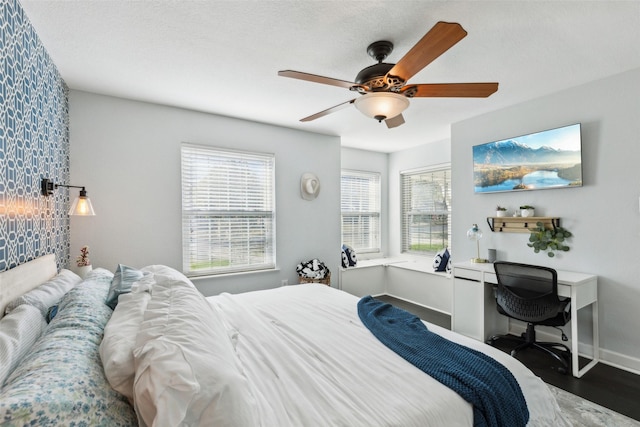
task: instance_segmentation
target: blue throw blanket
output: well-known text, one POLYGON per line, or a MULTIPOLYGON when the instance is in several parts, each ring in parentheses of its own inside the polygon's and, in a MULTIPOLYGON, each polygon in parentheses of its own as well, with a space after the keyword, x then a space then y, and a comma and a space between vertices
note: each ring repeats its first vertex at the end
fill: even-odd
POLYGON ((358 314, 363 323, 381 342, 418 368, 458 393, 462 397, 473 405, 474 415, 474 426, 509 427, 524 427, 528 422, 529 414, 525 400, 518 383, 509 370, 492 358, 484 354, 448 340, 430 331, 419 318, 405 311, 367 296, 358 301, 358 314))

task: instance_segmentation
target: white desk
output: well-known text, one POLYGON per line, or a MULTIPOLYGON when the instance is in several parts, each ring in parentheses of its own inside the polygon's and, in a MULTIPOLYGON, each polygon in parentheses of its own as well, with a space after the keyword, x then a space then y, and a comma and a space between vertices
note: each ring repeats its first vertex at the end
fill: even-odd
MULTIPOLYGON (((453 264, 453 291, 452 330, 483 342, 493 335, 498 334, 504 334, 508 332, 508 317, 501 315, 497 312, 493 288, 497 281, 492 263, 477 263, 465 262, 453 264)), ((558 282, 558 295, 571 298, 571 335, 572 369, 574 377, 580 377, 599 362, 598 312, 597 295, 597 276, 588 274, 557 270, 558 282), (578 310, 588 306, 592 306, 593 344, 593 356, 591 361, 579 370, 578 357, 578 310)))

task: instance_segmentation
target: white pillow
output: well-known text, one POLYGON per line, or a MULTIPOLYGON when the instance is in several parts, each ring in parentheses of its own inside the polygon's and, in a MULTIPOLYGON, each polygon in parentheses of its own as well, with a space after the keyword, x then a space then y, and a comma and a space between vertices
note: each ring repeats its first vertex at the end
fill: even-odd
POLYGON ((160 276, 164 278, 168 278, 185 282, 193 287, 195 287, 191 281, 182 273, 177 270, 172 268, 165 265, 150 265, 140 269, 144 272, 152 273, 156 276, 160 276))
POLYGON ((24 304, 32 305, 39 309, 43 317, 46 317, 49 308, 58 302, 66 292, 82 281, 81 277, 71 271, 63 268, 58 275, 12 301, 6 306, 5 313, 8 314, 17 307, 24 304))
POLYGON ((137 334, 144 317, 144 313, 151 296, 148 292, 134 292, 120 295, 118 304, 104 330, 104 337, 100 345, 100 354, 106 378, 114 389, 133 401, 133 386, 135 373, 133 351, 135 347, 137 334))
POLYGON ((111 318, 106 326, 103 340, 100 346, 100 353, 106 377, 112 387, 133 402, 133 391, 135 371, 133 352, 136 342, 136 336, 140 328, 147 305, 151 296, 150 292, 157 281, 178 280, 194 286, 188 278, 176 270, 163 265, 150 265, 139 270, 147 274, 131 285, 131 293, 120 295, 118 302, 111 318))
POLYGON ((138 346, 134 351, 135 366, 134 403, 140 425, 157 427, 182 425, 197 426, 231 426, 238 427, 259 425, 254 412, 255 405, 246 380, 240 373, 233 348, 219 315, 195 288, 180 280, 159 280, 155 285, 136 341, 138 346))
POLYGON ((35 306, 23 304, 14 309, 6 316, 0 320, 0 388, 7 378, 13 371, 28 352, 41 334, 46 325, 46 322, 40 311, 35 306))

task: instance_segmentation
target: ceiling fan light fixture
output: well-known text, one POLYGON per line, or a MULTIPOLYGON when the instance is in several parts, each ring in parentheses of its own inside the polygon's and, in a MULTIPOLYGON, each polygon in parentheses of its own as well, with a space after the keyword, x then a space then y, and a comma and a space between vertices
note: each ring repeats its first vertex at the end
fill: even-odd
POLYGON ((356 99, 354 103, 357 109, 365 115, 380 121, 395 117, 402 113, 409 105, 409 101, 405 96, 391 92, 374 92, 363 95, 356 99))

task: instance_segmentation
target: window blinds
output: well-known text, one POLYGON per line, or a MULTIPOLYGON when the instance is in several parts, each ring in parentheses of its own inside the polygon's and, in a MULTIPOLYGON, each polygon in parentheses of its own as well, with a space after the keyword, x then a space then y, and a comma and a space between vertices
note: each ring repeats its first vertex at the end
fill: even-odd
POLYGON ((342 224, 342 242, 352 247, 358 252, 380 252, 380 215, 381 205, 380 174, 378 173, 343 170, 341 174, 341 202, 342 224))
POLYGON ((432 253, 449 246, 450 238, 451 197, 450 168, 409 172, 401 173, 402 223, 402 252, 427 253, 432 253))
POLYGON ((274 155, 229 151, 188 144, 182 144, 182 212, 183 234, 183 270, 186 274, 195 275, 214 274, 275 268, 275 236, 274 155))

